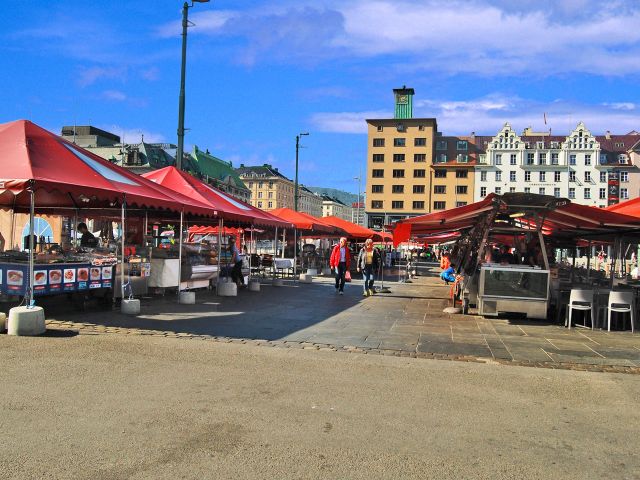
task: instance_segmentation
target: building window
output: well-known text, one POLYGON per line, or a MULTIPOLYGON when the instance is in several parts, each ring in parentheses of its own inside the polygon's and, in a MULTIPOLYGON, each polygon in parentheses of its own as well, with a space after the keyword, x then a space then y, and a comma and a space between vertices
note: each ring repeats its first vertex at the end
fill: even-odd
POLYGON ((423 125, 419 125, 418 128, 419 131, 423 131, 425 130, 425 126, 423 125))
POLYGON ((248 184, 248 188, 252 189, 253 187, 253 182, 249 182, 248 184))
POLYGON ((424 169, 414 169, 414 170, 413 174, 414 178, 425 178, 426 174, 426 170, 424 169))
POLYGON ((495 181, 501 181, 501 171, 496 171, 495 174, 495 181))
POLYGON ((554 174, 554 182, 560 182, 561 180, 561 172, 559 171, 555 171, 554 174))
POLYGON ((443 163, 447 162, 447 158, 446 154, 442 153, 440 154, 438 154, 436 158, 436 162, 441 163, 443 163))
POLYGON ((404 178, 404 169, 394 169, 392 173, 393 178, 404 178))
POLYGON ((569 174, 569 181, 571 182, 575 182, 576 180, 576 172, 574 171, 570 171, 569 174))
POLYGON ((480 180, 483 182, 487 181, 487 172, 485 171, 481 171, 480 180))
POLYGON ((269 209, 273 208, 273 202, 269 201, 268 204, 268 208, 271 208, 269 209))
POLYGON ((443 169, 435 169, 434 172, 434 177, 437 178, 446 178, 447 171, 443 169))
POLYGON ((526 165, 533 165, 534 163, 534 153, 527 153, 527 156, 526 165))
POLYGON ((560 198, 561 192, 560 188, 556 187, 554 189, 554 197, 559 198, 560 198))
POLYGON ((590 199, 591 197, 591 195, 590 188, 585 188, 584 191, 584 199, 590 199))
POLYGON ((469 148, 468 147, 467 141, 457 141, 457 150, 460 151, 465 151, 469 148))
POLYGON ((446 192, 446 186, 444 185, 434 185, 434 194, 445 194, 446 192))
POLYGON ((405 162, 405 154, 393 154, 393 162, 405 162))
POLYGON ((510 171, 510 178, 509 178, 511 182, 515 182, 516 180, 516 171, 510 171))
POLYGON ((374 138, 373 141, 373 147, 384 147, 385 145, 385 139, 383 138, 374 138))
POLYGON ((258 201, 258 208, 262 208, 262 203, 263 203, 262 201, 258 201))
POLYGON ((502 163, 502 154, 496 154, 495 157, 495 164, 497 165, 501 165, 502 163))
POLYGON ((539 194, 541 195, 545 195, 545 191, 546 191, 544 187, 540 187, 539 190, 539 194))
POLYGON ((377 131, 380 132, 384 131, 383 130, 383 126, 382 125, 378 125, 377 127, 377 131))
POLYGON ((261 192, 258 192, 258 198, 262 198, 263 192, 259 191, 261 192))
POLYGON ((529 171, 525 171, 524 174, 524 178, 525 182, 530 182, 531 180, 531 172, 529 171))
POLYGON ((539 173, 539 181, 541 182, 545 182, 546 180, 546 172, 542 171, 540 172, 539 173))
POLYGON ((480 197, 486 197, 487 193, 487 187, 484 187, 484 186, 480 188, 480 197))
POLYGON ((569 187, 569 199, 575 199, 575 188, 571 187, 570 189, 569 187))
POLYGON ((380 162, 384 162, 384 154, 373 154, 373 156, 372 161, 377 163, 380 162))
POLYGON ((447 150, 447 143, 446 141, 439 140, 436 144, 436 149, 439 150, 447 150))
POLYGON ((539 165, 546 165, 546 153, 540 153, 539 156, 539 165))
POLYGON ((629 172, 623 171, 625 172, 620 172, 620 182, 625 182, 625 183, 629 181, 629 172))
POLYGON ((515 154, 511 154, 510 157, 510 165, 516 165, 517 163, 517 155, 515 154))
POLYGON ((394 147, 404 147, 406 143, 406 139, 404 138, 394 138, 394 147))
POLYGON ((373 169, 372 172, 372 177, 375 178, 383 178, 384 176, 384 170, 382 169, 373 169))
POLYGON ((377 185, 372 185, 372 193, 383 193, 383 185, 375 184, 377 185))
POLYGON ((456 203, 456 207, 460 207, 468 205, 467 204, 467 202, 463 201, 457 201, 456 203))
POLYGON ((463 186, 460 185, 456 186, 456 194, 461 194, 461 195, 469 193, 468 192, 468 188, 467 186, 463 186))
POLYGON ((261 188, 259 189, 263 188, 263 182, 259 182, 258 184, 258 188, 261 188))
POLYGON ((456 159, 457 162, 460 163, 468 163, 468 155, 466 154, 457 154, 456 159))
POLYGON ((618 163, 621 164, 626 164, 627 162, 627 156, 624 154, 619 154, 618 157, 618 163))
POLYGON ((425 192, 425 186, 423 185, 414 185, 413 188, 413 193, 416 194, 424 194, 425 192))
POLYGON ((621 199, 627 200, 629 197, 628 193, 628 189, 626 188, 621 188, 620 191, 620 195, 621 199))
POLYGON ((516 188, 514 187, 509 187, 509 192, 512 193, 516 192, 516 188))
POLYGON ((414 154, 414 162, 426 162, 426 154, 414 154))
POLYGON ((600 154, 600 164, 602 165, 606 165, 608 162, 608 158, 607 154, 600 154))
POLYGON ((415 138, 414 141, 414 146, 426 146, 426 138, 415 138))
POLYGON ((456 170, 456 178, 468 178, 468 171, 466 170, 456 170))
POLYGON ((271 199, 273 198, 273 192, 269 191, 271 192, 268 192, 268 198, 271 199))
POLYGON ((400 194, 404 193, 404 185, 392 185, 392 193, 396 194, 400 194))
POLYGON ((371 208, 374 209, 382 209, 383 207, 383 201, 379 200, 372 200, 371 203, 371 208))
POLYGON ((531 188, 529 187, 525 187, 524 189, 524 193, 526 194, 530 194, 531 192, 531 188))
POLYGON ((436 210, 445 210, 446 208, 446 202, 444 201, 434 201, 433 205, 433 209, 436 210))
POLYGON ((575 154, 571 154, 570 156, 569 154, 569 164, 572 165, 576 165, 576 156, 575 154))
POLYGON ((551 164, 554 165, 558 165, 559 163, 559 154, 557 153, 552 153, 551 156, 551 164))
POLYGON ((607 172, 600 172, 600 182, 602 183, 606 183, 607 181, 607 172))
POLYGON ((591 181, 591 172, 587 171, 585 171, 584 174, 584 181, 590 183, 591 181))
POLYGON ((416 210, 422 210, 426 207, 424 207, 425 202, 423 201, 413 201, 413 209, 416 210))
POLYGON ((599 199, 606 199, 606 188, 599 188, 599 199))
POLYGON ((497 186, 496 188, 495 186, 495 193, 499 195, 501 194, 501 187, 497 186))
POLYGON ((392 209, 402 209, 404 208, 403 205, 404 202, 402 201, 392 201, 392 209))
POLYGON ((591 165, 591 156, 590 154, 586 154, 585 157, 585 165, 591 165))

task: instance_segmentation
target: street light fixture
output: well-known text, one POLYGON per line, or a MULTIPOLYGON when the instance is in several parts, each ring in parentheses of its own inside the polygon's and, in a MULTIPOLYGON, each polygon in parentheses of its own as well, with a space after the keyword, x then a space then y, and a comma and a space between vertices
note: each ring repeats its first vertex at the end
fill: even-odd
POLYGON ((308 131, 303 133, 299 133, 296 137, 296 153, 295 172, 294 195, 294 211, 298 212, 298 190, 299 186, 298 181, 298 171, 299 149, 299 142, 301 136, 309 135, 308 131))
POLYGON ((356 221, 353 223, 360 225, 360 213, 361 185, 361 172, 359 175, 353 178, 353 179, 358 181, 358 195, 356 211, 356 221))
POLYGON ((177 134, 178 136, 178 142, 176 158, 176 168, 181 171, 182 165, 183 154, 184 148, 184 134, 185 130, 184 125, 185 101, 185 81, 186 59, 187 33, 187 29, 189 25, 188 16, 188 9, 193 7, 195 3, 206 3, 210 0, 192 0, 190 5, 186 1, 183 6, 182 23, 182 47, 181 70, 181 80, 179 98, 179 114, 177 134))

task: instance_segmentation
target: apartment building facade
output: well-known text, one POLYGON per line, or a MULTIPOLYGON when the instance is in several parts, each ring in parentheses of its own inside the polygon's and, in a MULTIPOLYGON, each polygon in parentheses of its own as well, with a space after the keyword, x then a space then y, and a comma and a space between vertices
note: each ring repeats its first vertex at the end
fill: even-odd
MULTIPOLYGON (((279 169, 269 164, 265 164, 261 166, 246 166, 242 163, 236 171, 251 193, 250 201, 251 205, 267 211, 282 208, 294 209, 294 191, 295 183, 277 170, 279 169)), ((298 190, 298 210, 318 217, 322 216, 322 197, 312 192, 300 184, 298 190)))
POLYGON ((568 136, 552 136, 547 132, 537 133, 527 129, 519 136, 508 122, 494 137, 478 137, 475 141, 478 159, 475 169, 474 201, 478 201, 490 193, 524 192, 567 198, 576 203, 601 207, 617 203, 639 193, 632 179, 639 176, 638 164, 632 163, 634 148, 638 148, 639 135, 635 134, 594 136, 581 121, 568 136))
POLYGON ((335 198, 331 197, 327 195, 322 195, 322 217, 331 216, 335 216, 348 221, 352 221, 352 207, 346 205, 342 202, 335 198))
POLYGON ((395 103, 394 118, 388 119, 367 119, 368 134, 366 199, 365 210, 368 228, 380 229, 391 222, 411 216, 421 215, 430 211, 430 202, 431 180, 430 169, 433 162, 437 124, 435 118, 413 118, 413 88, 393 89, 395 103))
POLYGON ((478 156, 478 151, 475 144, 475 135, 467 137, 459 136, 445 136, 438 134, 435 141, 435 154, 430 174, 431 178, 430 207, 431 211, 443 210, 466 205, 474 202, 475 172, 478 156))

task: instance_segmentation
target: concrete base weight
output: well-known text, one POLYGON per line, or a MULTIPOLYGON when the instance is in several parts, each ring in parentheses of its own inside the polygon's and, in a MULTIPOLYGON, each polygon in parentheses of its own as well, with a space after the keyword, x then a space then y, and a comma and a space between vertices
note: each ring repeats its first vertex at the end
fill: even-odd
POLYGON ((181 291, 179 295, 179 303, 182 304, 194 304, 196 303, 195 292, 191 291, 181 291))
POLYGON ((300 275, 300 282, 303 283, 312 283, 313 279, 313 275, 307 274, 304 274, 300 275))
POLYGON ((253 291, 256 292, 260 291, 260 282, 257 280, 251 280, 248 285, 249 291, 253 291))
POLYGON ((140 299, 123 299, 121 305, 121 313, 129 315, 139 315, 141 310, 140 305, 140 299))
POLYGON ((306 274, 309 275, 314 276, 318 275, 318 271, 317 268, 308 268, 306 274))
POLYGON ((2 312, 0 312, 0 332, 2 332, 6 330, 6 323, 7 317, 6 319, 6 314, 2 312))
POLYGON ((237 296, 237 285, 232 282, 219 282, 217 285, 217 291, 218 295, 223 296, 237 296))
POLYGON ((332 275, 332 271, 331 268, 327 267, 323 269, 322 274, 325 276, 330 276, 332 275))
POLYGON ((35 306, 37 307, 28 308, 25 306, 10 308, 8 322, 7 333, 10 335, 32 336, 44 334, 46 330, 44 311, 42 307, 35 306))
POLYGON ((279 278, 275 278, 272 285, 278 287, 282 287, 284 284, 283 279, 279 278))

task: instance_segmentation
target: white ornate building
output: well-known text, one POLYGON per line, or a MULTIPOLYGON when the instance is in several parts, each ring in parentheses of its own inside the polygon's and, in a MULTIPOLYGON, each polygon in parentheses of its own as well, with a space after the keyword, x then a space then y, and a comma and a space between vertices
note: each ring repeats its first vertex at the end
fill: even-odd
POLYGON ((490 193, 525 192, 568 198, 577 203, 602 207, 638 195, 640 192, 630 192, 630 175, 640 172, 637 165, 632 164, 634 148, 640 140, 640 136, 635 132, 625 135, 614 135, 594 136, 581 121, 568 136, 553 136, 548 133, 533 133, 529 127, 519 136, 507 122, 495 137, 477 137, 476 145, 485 152, 480 154, 475 176, 474 201, 478 201, 490 193))

